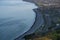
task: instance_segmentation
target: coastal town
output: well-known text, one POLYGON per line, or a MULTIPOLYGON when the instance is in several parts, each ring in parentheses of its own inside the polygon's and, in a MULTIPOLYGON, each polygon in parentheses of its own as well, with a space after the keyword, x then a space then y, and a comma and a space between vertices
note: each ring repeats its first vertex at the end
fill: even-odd
MULTIPOLYGON (((60 4, 60 0, 23 0, 27 2, 34 3, 36 6, 38 6, 38 8, 34 10, 38 10, 36 12, 39 11, 37 14, 40 13, 43 17, 44 18, 44 24, 40 27, 40 29, 37 29, 33 34, 30 34, 30 35, 25 36, 25 37, 27 40, 60 40, 60 30, 59 29, 60 29, 60 5, 59 5, 60 4), (57 33, 58 31, 59 33, 57 33), (44 34, 46 34, 44 35, 44 34), (43 35, 41 36, 41 35, 43 35), (43 26, 44 25, 44 26, 43 26), (56 35, 56 36, 55 35, 56 35), (42 37, 43 36, 43 37, 42 37), (58 37, 59 36, 59 37, 58 37)), ((37 26, 38 27, 38 26, 37 26)))

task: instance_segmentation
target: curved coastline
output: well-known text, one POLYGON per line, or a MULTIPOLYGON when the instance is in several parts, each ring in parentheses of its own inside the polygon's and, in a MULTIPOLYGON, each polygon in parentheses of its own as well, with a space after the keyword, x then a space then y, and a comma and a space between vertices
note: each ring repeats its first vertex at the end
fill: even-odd
POLYGON ((26 35, 32 34, 33 33, 38 29, 42 26, 40 25, 43 25, 44 21, 41 13, 40 12, 39 13, 37 9, 33 9, 36 14, 35 22, 30 29, 31 30, 29 30, 22 35, 17 38, 16 39, 16 40, 20 40, 26 35), (37 28, 37 26, 38 26, 38 27, 37 28))

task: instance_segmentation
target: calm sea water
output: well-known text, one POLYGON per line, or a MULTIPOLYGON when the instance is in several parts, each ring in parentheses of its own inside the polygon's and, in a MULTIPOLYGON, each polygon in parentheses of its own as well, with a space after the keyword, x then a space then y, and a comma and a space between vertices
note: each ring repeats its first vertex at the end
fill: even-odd
POLYGON ((35 15, 36 15, 33 11, 32 9, 37 8, 34 4, 26 2, 20 1, 13 1, 15 0, 11 1, 9 1, 5 0, 7 1, 2 1, 0 0, 0 40, 13 40, 17 37, 23 34, 29 30, 32 26, 35 20, 35 15))

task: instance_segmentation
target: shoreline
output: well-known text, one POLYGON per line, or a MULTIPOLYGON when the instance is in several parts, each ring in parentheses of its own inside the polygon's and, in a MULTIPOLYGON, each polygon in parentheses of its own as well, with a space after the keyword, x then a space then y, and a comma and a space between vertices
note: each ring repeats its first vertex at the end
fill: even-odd
POLYGON ((32 25, 32 27, 30 28, 31 29, 24 33, 23 35, 19 36, 18 38, 15 38, 19 40, 25 36, 28 35, 33 34, 38 28, 40 28, 41 26, 44 23, 42 16, 40 13, 38 13, 38 11, 35 9, 32 10, 36 12, 36 19, 35 19, 35 23, 32 25), (40 19, 38 20, 38 19, 40 19), (37 24, 39 24, 37 25, 37 24), (40 21, 41 20, 41 21, 40 21), (38 27, 37 27, 38 26, 38 27))

